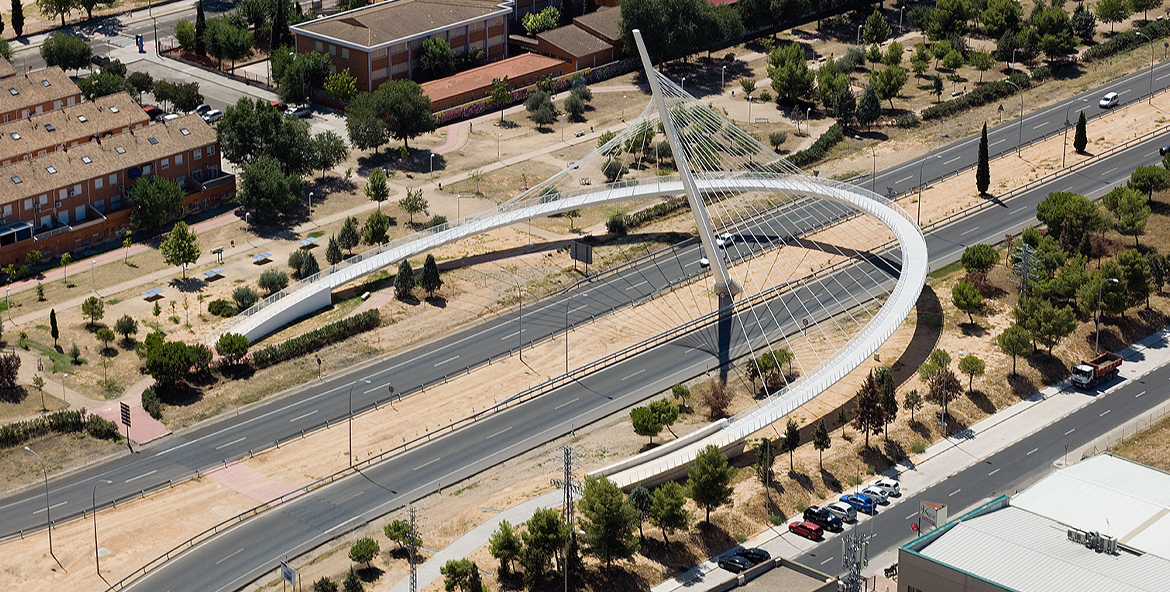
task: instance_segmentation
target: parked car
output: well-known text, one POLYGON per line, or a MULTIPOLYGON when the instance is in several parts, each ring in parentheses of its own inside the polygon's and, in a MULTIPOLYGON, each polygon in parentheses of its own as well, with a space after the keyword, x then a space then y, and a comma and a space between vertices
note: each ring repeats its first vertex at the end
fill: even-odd
POLYGON ((165 115, 161 119, 162 122, 171 121, 180 118, 182 114, 174 113, 170 113, 165 115))
POLYGON ((884 504, 888 503, 888 493, 884 489, 872 486, 867 486, 860 491, 860 493, 869 497, 877 504, 884 504))
POLYGON ((765 550, 758 548, 739 548, 734 554, 739 557, 746 559, 755 565, 771 559, 770 554, 765 550))
POLYGON ((144 105, 143 109, 149 119, 154 120, 166 113, 160 108, 156 106, 150 105, 144 105))
POLYGON ((807 538, 814 541, 819 540, 823 537, 823 531, 821 527, 809 521, 796 521, 789 524, 789 531, 800 536, 807 538))
POLYGON ((203 103, 196 107, 192 112, 201 116, 205 114, 212 109, 210 105, 203 103))
POLYGON ((279 101, 272 101, 271 104, 276 110, 281 112, 285 112, 288 108, 287 104, 279 101))
POLYGON ((850 505, 842 502, 836 501, 838 502, 831 502, 825 505, 824 509, 843 522, 856 521, 856 509, 850 505))
POLYGON ((709 258, 703 257, 699 260, 700 267, 704 268, 705 269, 710 267, 710 263, 708 259, 709 258))
POLYGON ((110 61, 110 57, 103 55, 92 55, 90 59, 90 63, 96 66, 101 66, 106 63, 110 61))
POLYGON ((285 113, 288 117, 310 118, 312 115, 310 108, 307 106, 296 106, 288 109, 285 113))
POLYGON ((875 487, 885 490, 888 496, 896 497, 900 497, 900 483, 896 480, 891 478, 883 477, 867 485, 867 487, 875 487))
POLYGON ((717 562, 719 567, 733 573, 739 573, 753 567, 753 564, 748 560, 742 557, 735 555, 720 558, 717 562))
POLYGON ((213 109, 203 114, 202 118, 205 122, 209 123, 213 123, 219 121, 223 116, 223 112, 217 109, 213 109))
POLYGON ((840 496, 840 501, 850 505, 858 511, 868 513, 872 515, 876 512, 876 504, 873 499, 863 494, 848 494, 840 496))
POLYGON ((811 506, 803 512, 804 520, 811 522, 820 526, 825 529, 836 530, 843 528, 843 520, 829 511, 828 509, 815 506, 811 506))
POLYGON ((1119 105, 1119 94, 1115 92, 1108 92, 1099 102, 1100 108, 1110 108, 1119 105))

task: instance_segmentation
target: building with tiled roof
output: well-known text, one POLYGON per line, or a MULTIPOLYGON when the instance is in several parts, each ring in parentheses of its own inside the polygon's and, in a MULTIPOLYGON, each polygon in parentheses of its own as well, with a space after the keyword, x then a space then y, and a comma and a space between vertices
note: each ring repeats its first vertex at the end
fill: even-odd
POLYGON ((457 55, 475 50, 483 51, 485 59, 490 62, 507 57, 508 19, 512 12, 512 3, 507 0, 388 0, 320 19, 311 20, 291 27, 297 53, 318 52, 328 55, 337 72, 347 69, 357 78, 357 88, 361 91, 373 91, 382 83, 392 79, 416 79, 420 73, 419 59, 423 42, 432 37, 444 38, 457 55))
POLYGON ((616 60, 616 55, 614 46, 574 24, 546 31, 537 35, 537 51, 541 54, 563 60, 571 64, 573 70, 596 67, 616 60))
POLYGON ((65 148, 73 148, 81 144, 148 125, 150 120, 139 104, 129 94, 122 92, 22 119, 17 119, 5 124, 0 124, 0 167, 25 158, 38 156, 65 148))
POLYGON ((620 53, 622 49, 621 12, 617 7, 604 7, 599 7, 596 11, 573 18, 573 24, 614 46, 615 50, 620 53))
POLYGON ((15 69, 8 60, 0 56, 0 79, 9 78, 15 76, 15 69))
POLYGON ((75 83, 59 68, 54 67, 33 71, 26 74, 0 79, 0 123, 6 123, 16 119, 24 119, 31 116, 73 105, 81 101, 81 94, 75 83))
POLYGON ((484 98, 488 95, 494 79, 502 79, 507 75, 510 89, 520 88, 534 84, 549 75, 560 76, 571 71, 569 65, 564 61, 536 54, 527 53, 462 72, 449 77, 421 84, 421 91, 430 98, 432 111, 436 112, 484 98))

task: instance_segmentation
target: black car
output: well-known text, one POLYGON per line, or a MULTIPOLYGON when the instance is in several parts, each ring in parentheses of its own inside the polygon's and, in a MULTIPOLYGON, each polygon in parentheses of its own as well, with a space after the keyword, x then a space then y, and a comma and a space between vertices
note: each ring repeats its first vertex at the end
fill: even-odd
POLYGON ((721 568, 733 573, 739 573, 753 567, 753 564, 748 560, 742 557, 735 555, 734 555, 718 559, 718 566, 721 568))
POLYGON ((765 550, 758 548, 742 548, 735 551, 735 556, 741 557, 750 561, 753 565, 758 564, 771 559, 770 554, 765 550))
POLYGON ((1159 152, 1160 155, 1163 156, 1167 155, 1170 151, 1170 144, 1165 144, 1160 147, 1159 152))
POLYGON ((842 520, 822 508, 815 506, 811 506, 804 511, 803 516, 804 520, 811 522, 829 530, 840 530, 843 526, 842 520))

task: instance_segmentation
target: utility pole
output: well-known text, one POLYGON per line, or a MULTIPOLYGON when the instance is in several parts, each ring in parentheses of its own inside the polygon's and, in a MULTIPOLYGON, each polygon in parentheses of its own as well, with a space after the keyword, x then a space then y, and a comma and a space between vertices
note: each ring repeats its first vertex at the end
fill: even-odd
POLYGON ((583 468, 579 459, 570 445, 562 446, 563 471, 562 478, 552 480, 552 484, 563 490, 563 516, 568 528, 565 542, 563 571, 564 575, 564 591, 568 592, 568 579, 570 542, 575 535, 574 520, 574 499, 583 496, 582 486, 575 479, 575 474, 583 468))
POLYGON ((874 538, 874 534, 865 534, 858 531, 857 524, 850 535, 841 537, 842 541, 842 570, 845 575, 840 579, 845 585, 844 592, 862 592, 864 588, 865 578, 862 574, 862 570, 868 565, 868 552, 870 540, 874 538))
POLYGON ((416 509, 414 505, 409 503, 410 531, 408 535, 408 547, 410 569, 409 588, 409 592, 418 592, 417 583, 417 573, 416 558, 418 542, 418 535, 416 509))

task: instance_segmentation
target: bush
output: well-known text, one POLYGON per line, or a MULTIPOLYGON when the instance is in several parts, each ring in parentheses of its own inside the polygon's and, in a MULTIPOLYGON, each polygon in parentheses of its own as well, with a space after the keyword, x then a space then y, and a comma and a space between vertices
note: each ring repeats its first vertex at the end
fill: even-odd
POLYGON ((859 47, 851 47, 836 61, 840 72, 844 73, 848 73, 854 70, 860 65, 865 64, 865 53, 863 49, 859 47))
POLYGON ((1046 64, 1037 67, 1032 70, 1031 76, 1033 81, 1039 82, 1051 79, 1054 77, 1052 67, 1046 64))
POLYGON ((88 417, 85 428, 87 433, 92 437, 99 439, 110 440, 118 440, 120 436, 117 425, 113 422, 107 420, 97 415, 90 414, 88 417))
POLYGON ((607 232, 608 232, 617 236, 623 236, 627 233, 628 229, 626 218, 624 214, 619 212, 613 214, 607 219, 606 224, 607 232))
POLYGON ((83 416, 85 410, 63 410, 25 421, 19 421, 0 426, 0 447, 14 447, 22 444, 31 439, 52 433, 73 433, 80 432, 86 425, 83 416))
POLYGON ((289 255, 287 265, 293 269, 294 273, 298 273, 304 262, 307 253, 300 249, 296 249, 289 255))
POLYGON ((220 317, 227 318, 234 316, 238 313, 238 309, 233 303, 223 299, 218 299, 211 302, 208 307, 208 311, 212 314, 220 317))
POLYGON ((1102 59, 1123 51, 1138 47, 1146 43, 1150 40, 1154 40, 1170 35, 1170 21, 1153 21, 1138 30, 1148 38, 1143 37, 1133 30, 1120 33, 1103 43, 1087 48, 1082 54, 1082 59, 1086 62, 1102 59))
POLYGON ((325 346, 357 334, 380 326, 380 315, 376 308, 363 313, 335 322, 273 346, 269 346, 253 352, 253 362, 259 369, 318 350, 325 346))
POLYGON ((161 403, 153 387, 148 387, 142 392, 141 401, 143 409, 153 418, 161 421, 162 417, 162 412, 161 403))
POLYGON ((288 274, 282 271, 274 269, 270 269, 263 272, 259 278, 258 285, 261 289, 265 290, 268 295, 278 292, 288 286, 289 280, 288 274))
POLYGON ((918 116, 912 113, 902 115, 897 118, 897 126, 901 128, 915 128, 921 126, 921 121, 918 116))
MULTIPOLYGON (((922 119, 927 120, 943 118, 1011 96, 1017 92, 1016 87, 1003 80, 988 83, 978 87, 971 92, 954 99, 930 106, 922 112, 922 119)), ((1015 73, 1007 79, 1026 91, 1030 86, 1030 80, 1027 74, 1015 73)))
POLYGON ((228 332, 221 335, 216 344, 216 349, 220 356, 224 364, 231 365, 239 362, 246 356, 250 343, 248 339, 242 335, 228 332))
POLYGON ((245 285, 237 287, 232 294, 232 298, 239 310, 246 310, 255 304, 260 298, 258 293, 250 287, 245 285))
POLYGON ((819 137, 813 145, 806 149, 796 152, 789 157, 789 162, 798 167, 802 168, 821 160, 831 148, 844 139, 844 130, 839 123, 835 123, 819 137))
POLYGON ((425 228, 432 228, 443 225, 448 223, 448 220, 446 216, 435 214, 429 221, 425 223, 425 228))

